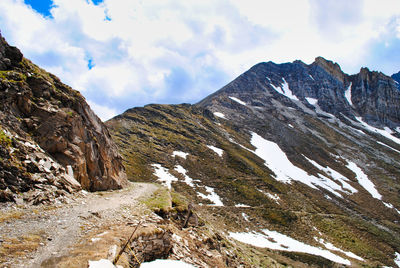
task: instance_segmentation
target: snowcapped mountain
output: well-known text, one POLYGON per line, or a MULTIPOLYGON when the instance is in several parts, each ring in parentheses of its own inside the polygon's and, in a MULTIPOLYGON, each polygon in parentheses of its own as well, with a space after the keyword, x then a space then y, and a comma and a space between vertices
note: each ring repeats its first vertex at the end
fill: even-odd
POLYGON ((131 109, 107 122, 114 140, 118 144, 129 177, 134 180, 159 182, 184 195, 194 204, 200 217, 220 230, 228 243, 237 243, 232 251, 246 267, 268 267, 286 264, 298 267, 302 265, 334 267, 338 264, 358 267, 363 265, 376 266, 394 266, 400 257, 400 181, 400 94, 398 88, 398 75, 391 77, 362 68, 359 74, 346 75, 337 64, 319 57, 309 66, 299 61, 282 64, 267 62, 256 65, 224 87, 195 105, 152 105, 131 109))

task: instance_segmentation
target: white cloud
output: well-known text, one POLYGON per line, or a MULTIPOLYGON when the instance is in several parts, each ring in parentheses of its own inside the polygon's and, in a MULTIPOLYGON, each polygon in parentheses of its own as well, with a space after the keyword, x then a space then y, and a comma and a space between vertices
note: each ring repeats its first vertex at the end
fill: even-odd
POLYGON ((116 109, 110 108, 109 107, 97 104, 91 101, 88 101, 88 105, 89 104, 91 108, 96 114, 103 122, 108 120, 117 115, 118 115, 118 113, 116 109))
MULTIPOLYGON (((45 18, 24 4, 23 0, 0 0, 0 27, 9 42, 19 47, 27 57, 58 76, 66 83, 83 92, 86 98, 94 103, 112 108, 119 112, 131 107, 151 102, 195 102, 216 90, 253 65, 261 61, 287 62, 297 59, 310 63, 319 55, 338 62, 346 72, 355 73, 362 67, 372 50, 389 48, 394 50, 393 46, 400 37, 400 6, 397 0, 357 0, 350 2, 346 0, 329 0, 325 1, 309 0, 250 0, 246 1, 232 0, 189 0, 185 1, 171 0, 160 1, 156 0, 137 1, 105 0, 98 6, 87 0, 54 0, 55 7, 51 8, 52 18, 45 18), (94 66, 91 70, 87 67, 89 58, 94 66)), ((377 57, 366 61, 375 69, 383 68, 392 73, 398 70, 398 59, 387 57, 381 60, 377 57)))

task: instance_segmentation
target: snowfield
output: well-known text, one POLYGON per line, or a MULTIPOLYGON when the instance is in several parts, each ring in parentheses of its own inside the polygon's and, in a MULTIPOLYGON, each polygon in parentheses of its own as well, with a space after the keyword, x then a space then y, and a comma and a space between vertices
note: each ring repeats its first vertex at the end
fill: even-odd
POLYGON ((293 100, 298 100, 298 99, 292 92, 289 88, 289 85, 284 78, 282 78, 283 82, 283 84, 278 87, 274 86, 271 82, 270 84, 274 89, 276 91, 280 94, 285 96, 293 100))
POLYGON ((167 169, 163 167, 159 164, 154 164, 152 165, 155 169, 155 171, 154 175, 157 176, 159 181, 161 182, 170 189, 171 189, 171 185, 173 181, 178 181, 178 179, 169 173, 167 169))
POLYGON ((378 133, 379 134, 393 141, 398 144, 400 144, 400 139, 392 135, 393 132, 388 128, 386 126, 384 130, 376 128, 370 125, 363 121, 361 117, 356 117, 357 120, 361 123, 364 128, 372 132, 378 133))
POLYGON ((214 203, 212 204, 215 206, 224 206, 220 197, 214 192, 214 188, 206 186, 205 185, 206 191, 208 194, 207 195, 200 193, 198 193, 199 196, 205 199, 207 199, 214 203))
POLYGON ((286 183, 290 183, 293 181, 298 181, 307 185, 312 188, 317 189, 317 186, 326 189, 337 196, 343 198, 339 191, 347 193, 357 191, 350 185, 349 185, 341 175, 333 170, 327 169, 335 179, 344 184, 339 184, 332 180, 322 175, 318 177, 309 174, 302 169, 292 164, 285 154, 276 143, 267 140, 255 133, 252 133, 251 144, 257 149, 252 153, 254 153, 265 161, 266 166, 273 171, 277 180, 286 183))
POLYGON ((173 157, 179 156, 180 157, 186 159, 186 158, 189 154, 190 153, 186 153, 181 151, 174 151, 172 154, 173 157))
POLYGON ((274 250, 278 250, 294 252, 299 252, 306 253, 323 257, 332 261, 346 265, 351 265, 351 262, 347 259, 345 259, 327 250, 312 246, 309 245, 277 232, 275 231, 270 231, 266 229, 261 230, 265 234, 253 232, 241 232, 235 233, 231 232, 230 235, 234 239, 244 243, 263 248, 269 248, 274 250))
POLYGON ((187 170, 182 167, 183 166, 177 165, 174 170, 183 175, 185 179, 185 183, 190 186, 192 187, 196 186, 193 183, 193 179, 191 178, 187 175, 186 176, 187 170))
POLYGON ((211 145, 207 145, 207 147, 213 151, 218 155, 221 157, 223 156, 223 152, 225 152, 221 149, 211 145))
POLYGON ((318 103, 318 99, 307 97, 306 98, 307 102, 308 102, 312 105, 316 105, 318 103))
POLYGON ((221 118, 226 119, 225 115, 223 113, 217 112, 212 113, 215 114, 213 115, 221 118))
POLYGON ((246 103, 239 99, 235 97, 229 96, 230 99, 242 105, 245 105, 246 107, 246 103))
POLYGON ((371 180, 369 180, 368 176, 353 162, 347 160, 348 164, 347 167, 355 173, 359 184, 373 196, 371 197, 373 197, 380 200, 382 199, 382 197, 378 192, 375 187, 375 186, 371 180))
POLYGON ((348 102, 352 107, 353 105, 351 98, 351 92, 352 82, 350 82, 350 84, 345 92, 345 97, 348 102))

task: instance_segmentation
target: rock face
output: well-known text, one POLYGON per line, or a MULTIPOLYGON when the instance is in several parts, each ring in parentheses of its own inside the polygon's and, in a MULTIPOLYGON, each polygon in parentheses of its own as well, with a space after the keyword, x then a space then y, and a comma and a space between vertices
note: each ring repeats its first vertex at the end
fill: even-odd
POLYGON ((349 75, 342 72, 339 65, 319 57, 310 66, 300 61, 281 64, 270 62, 257 64, 224 87, 195 105, 151 105, 130 109, 106 123, 124 158, 127 172, 142 181, 159 182, 186 196, 188 200, 199 207, 199 221, 205 218, 213 225, 242 237, 241 242, 252 244, 253 239, 273 250, 263 250, 243 244, 235 245, 251 260, 243 266, 270 267, 277 265, 328 267, 340 267, 333 262, 354 266, 394 266, 394 260, 400 251, 400 206, 398 195, 400 188, 400 110, 399 91, 394 80, 386 75, 363 68, 359 74, 349 75), (323 248, 342 258, 334 258, 324 255, 290 252, 290 245, 278 240, 281 234, 316 248, 323 248), (281 242, 283 251, 274 251, 281 242))
MULTIPOLYGON (((13 148, 21 141, 29 142, 39 152, 45 156, 36 161, 34 157, 28 157, 29 164, 48 158, 58 166, 52 170, 62 170, 68 177, 63 181, 69 181, 76 186, 76 180, 85 189, 92 191, 123 188, 127 180, 121 158, 113 142, 107 129, 98 117, 92 111, 81 94, 65 85, 55 76, 41 69, 23 57, 21 52, 17 48, 9 46, 4 38, 0 36, 0 123, 11 142, 7 153, 17 161, 17 157, 14 157, 18 149, 13 148)), ((15 193, 28 191, 34 187, 31 181, 33 172, 25 171, 23 164, 20 169, 24 171, 21 175, 17 172, 10 172, 15 176, 0 184, 0 189, 5 190, 9 185, 13 185, 12 190, 15 193)), ((51 165, 47 168, 52 171, 51 165)), ((53 175, 58 176, 57 171, 53 175)))

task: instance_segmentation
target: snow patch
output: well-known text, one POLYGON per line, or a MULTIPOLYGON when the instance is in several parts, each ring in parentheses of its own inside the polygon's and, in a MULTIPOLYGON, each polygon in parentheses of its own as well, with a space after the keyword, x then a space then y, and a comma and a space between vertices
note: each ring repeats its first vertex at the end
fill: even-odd
POLYGON ((273 85, 274 84, 270 84, 274 89, 274 90, 283 95, 293 100, 298 100, 298 99, 292 92, 289 88, 289 86, 285 79, 283 77, 283 83, 279 88, 273 85))
POLYGON ((389 203, 383 202, 383 204, 387 207, 391 209, 394 209, 399 215, 400 213, 400 211, 391 204, 389 203))
POLYGON ((242 105, 245 105, 246 107, 246 103, 239 99, 235 97, 229 96, 229 98, 238 103, 242 105))
POLYGON ((376 141, 377 143, 391 149, 392 150, 400 154, 400 151, 391 147, 392 146, 389 146, 379 141, 376 141))
POLYGON ((219 112, 214 112, 214 114, 213 112, 214 116, 220 117, 221 118, 226 119, 225 115, 219 112))
POLYGON ((181 151, 174 151, 172 154, 173 157, 179 156, 180 157, 186 159, 186 158, 189 154, 190 153, 186 153, 181 151))
POLYGON ((394 260, 395 264, 399 267, 400 267, 400 253, 396 252, 395 254, 396 258, 394 260))
POLYGON ((169 173, 167 169, 163 167, 159 164, 155 164, 151 165, 155 168, 155 173, 153 174, 159 178, 158 180, 160 181, 170 189, 171 189, 171 183, 174 181, 178 181, 178 179, 169 173))
MULTIPOLYGON (((324 167, 320 165, 316 162, 312 160, 305 157, 309 162, 315 166, 315 167, 324 172, 328 175, 335 180, 340 182, 342 184, 342 188, 345 189, 347 189, 352 194, 357 192, 357 190, 349 184, 346 182, 350 180, 344 176, 331 168, 328 166, 329 167, 324 167)), ((338 189, 342 191, 344 190, 338 189)), ((325 177, 322 175, 321 175, 321 176, 325 177)))
POLYGON ((280 250, 285 251, 306 253, 323 257, 332 261, 346 265, 351 265, 350 261, 339 256, 327 250, 312 246, 309 245, 277 232, 265 229, 262 230, 264 234, 253 232, 249 233, 243 232, 234 233, 230 232, 230 236, 235 239, 241 242, 249 244, 257 247, 268 248, 275 250, 280 250))
POLYGON ((272 194, 259 189, 257 190, 262 193, 268 197, 269 198, 273 200, 278 204, 279 204, 278 200, 280 200, 280 197, 276 194, 272 194))
POLYGON ((198 193, 199 196, 205 199, 207 199, 214 203, 213 204, 213 205, 218 206, 224 206, 219 196, 215 193, 213 188, 211 187, 205 186, 206 190, 209 194, 207 195, 200 193, 198 193))
POLYGON ((140 265, 141 268, 158 268, 162 267, 163 268, 195 268, 197 267, 187 263, 177 260, 159 259, 154 261, 149 262, 145 262, 140 265))
POLYGON ((307 97, 306 98, 307 102, 308 102, 312 105, 316 105, 318 103, 318 99, 307 97))
POLYGON ((223 150, 214 146, 210 145, 207 145, 207 147, 213 151, 218 155, 219 155, 221 158, 223 154, 223 150))
POLYGON ((372 181, 370 181, 368 177, 355 163, 348 160, 347 159, 348 165, 346 166, 356 174, 356 177, 360 185, 366 190, 375 198, 381 200, 382 197, 378 192, 375 187, 375 186, 372 181))
POLYGON ((250 220, 249 221, 249 216, 247 214, 243 213, 242 212, 242 217, 243 217, 245 221, 249 222, 250 220))
POLYGON ((351 92, 352 82, 350 82, 350 84, 345 92, 345 97, 350 105, 353 106, 353 104, 351 98, 351 92))
POLYGON ((379 134, 399 144, 400 144, 400 139, 390 134, 394 133, 388 128, 385 128, 385 130, 379 129, 369 125, 365 122, 363 121, 361 117, 356 117, 357 120, 362 124, 364 128, 372 132, 378 133, 379 134))
POLYGON ((183 175, 185 179, 185 183, 190 186, 192 187, 196 186, 193 183, 193 179, 186 175, 187 171, 187 170, 182 167, 183 166, 177 165, 174 170, 183 175))
MULTIPOLYGON (((253 152, 265 161, 265 165, 273 171, 277 180, 286 183, 291 183, 292 180, 298 181, 305 184, 314 189, 319 189, 315 186, 318 186, 327 190, 340 197, 342 197, 338 190, 343 191, 342 186, 324 176, 316 177, 309 174, 300 168, 292 164, 285 154, 276 143, 266 140, 257 134, 252 132, 251 144, 257 149, 253 152)), ((346 187, 351 190, 351 186, 347 184, 346 187)))
POLYGON ((122 268, 122 266, 118 265, 114 266, 112 262, 110 260, 104 259, 100 259, 102 260, 94 261, 89 260, 88 268, 122 268))
POLYGON ((243 207, 247 208, 251 207, 248 205, 242 204, 238 204, 234 206, 237 207, 243 207))
POLYGON ((364 261, 364 259, 351 252, 347 252, 342 250, 341 249, 336 247, 332 244, 323 240, 324 239, 319 239, 318 242, 320 242, 322 244, 329 250, 337 251, 342 253, 348 256, 349 257, 362 261, 364 261))

